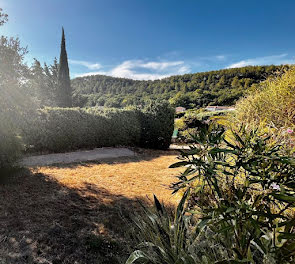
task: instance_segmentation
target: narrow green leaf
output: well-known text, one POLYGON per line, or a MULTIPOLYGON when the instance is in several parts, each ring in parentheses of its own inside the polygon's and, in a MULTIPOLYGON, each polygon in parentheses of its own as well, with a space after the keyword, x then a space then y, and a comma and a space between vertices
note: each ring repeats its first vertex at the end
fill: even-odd
POLYGON ((163 214, 163 208, 161 204, 155 195, 154 196, 154 201, 156 208, 159 213, 163 214))
POLYGON ((170 168, 175 168, 184 166, 189 164, 189 162, 185 161, 180 161, 182 162, 178 162, 173 164, 168 167, 170 168))
POLYGON ((143 252, 139 250, 134 251, 131 255, 130 255, 125 264, 132 264, 137 262, 138 261, 148 261, 148 259, 147 255, 143 252))

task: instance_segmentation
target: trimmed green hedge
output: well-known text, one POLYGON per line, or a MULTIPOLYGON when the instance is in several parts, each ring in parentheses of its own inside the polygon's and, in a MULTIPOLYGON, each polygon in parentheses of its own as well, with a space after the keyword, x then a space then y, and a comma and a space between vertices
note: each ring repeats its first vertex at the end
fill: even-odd
POLYGON ((84 148, 106 147, 113 146, 140 146, 150 148, 155 148, 164 149, 169 147, 173 130, 173 111, 165 103, 161 105, 155 105, 144 111, 134 110, 122 110, 108 109, 103 111, 96 108, 82 109, 84 108, 47 108, 39 110, 37 115, 22 129, 22 139, 26 146, 34 151, 41 151, 60 152, 84 148))
POLYGON ((159 149, 165 149, 169 148, 174 128, 174 115, 175 113, 173 108, 166 102, 160 103, 150 103, 145 110, 141 112, 141 140, 140 145, 141 147, 159 149))

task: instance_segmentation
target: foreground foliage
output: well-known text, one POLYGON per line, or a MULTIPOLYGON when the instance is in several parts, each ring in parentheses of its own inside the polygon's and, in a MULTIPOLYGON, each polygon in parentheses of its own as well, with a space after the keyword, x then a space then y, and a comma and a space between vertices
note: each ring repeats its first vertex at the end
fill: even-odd
POLYGON ((208 230, 204 232, 199 227, 192 214, 187 214, 185 203, 189 195, 189 191, 186 191, 176 209, 174 213, 159 202, 156 196, 154 198, 154 209, 149 209, 143 206, 145 213, 145 217, 138 217, 134 220, 138 232, 139 240, 138 250, 134 251, 129 257, 126 264, 139 263, 176 263, 183 264, 206 263, 212 263, 227 255, 227 251, 220 243, 219 238, 209 241, 207 238, 212 235, 212 231, 208 230))
MULTIPOLYGON (((20 156, 22 147, 18 135, 18 129, 35 108, 34 104, 25 92, 28 86, 26 81, 30 74, 28 67, 24 62, 24 57, 27 53, 27 48, 22 47, 18 38, 7 37, 5 36, 0 36, 0 104, 0 173, 8 167, 12 167, 19 156, 20 156)), ((8 20, 8 16, 0 10, 0 27, 8 20)))
MULTIPOLYGON (((183 227, 183 220, 188 218, 196 220, 189 223, 189 227, 185 229, 178 228, 179 233, 175 233, 176 237, 182 238, 182 252, 178 254, 179 260, 167 258, 162 260, 162 256, 170 256, 170 247, 175 249, 175 245, 171 243, 170 230, 164 228, 165 221, 169 221, 169 217, 163 214, 162 218, 157 216, 162 221, 154 220, 147 214, 152 225, 145 221, 142 228, 147 233, 153 233, 152 237, 146 236, 142 231, 140 238, 144 245, 150 245, 148 250, 142 252, 138 251, 131 256, 132 263, 295 263, 295 220, 294 216, 295 202, 295 162, 293 158, 285 155, 282 145, 271 143, 269 137, 260 134, 254 130, 248 132, 243 127, 237 131, 226 132, 222 127, 211 126, 203 129, 195 137, 195 144, 187 151, 181 151, 181 161, 170 166, 174 167, 185 167, 185 171, 178 177, 178 182, 173 184, 174 193, 184 189, 183 198, 175 214, 177 218, 172 225, 183 227), (209 245, 217 242, 218 253, 208 250, 202 253, 203 259, 198 253, 198 247, 204 244, 209 245), (153 246, 154 241, 163 241, 167 243, 156 244, 157 248, 153 246), (196 235, 200 237, 204 240, 195 240, 196 235), (194 243, 193 250, 190 248, 192 239, 194 243), (185 199, 187 201, 185 209, 183 206, 185 199), (179 207, 183 213, 179 217, 179 207), (151 256, 155 256, 152 260, 151 256)), ((157 209, 161 208, 156 200, 157 209)))

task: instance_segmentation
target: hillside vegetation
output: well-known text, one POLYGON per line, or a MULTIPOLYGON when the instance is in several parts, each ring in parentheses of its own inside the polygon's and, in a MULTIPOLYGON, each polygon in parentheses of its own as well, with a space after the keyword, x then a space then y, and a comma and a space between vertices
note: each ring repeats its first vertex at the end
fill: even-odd
POLYGON ((295 68, 291 67, 290 69, 282 72, 277 76, 273 78, 269 78, 255 87, 249 94, 248 96, 238 101, 236 105, 236 112, 231 121, 234 125, 236 124, 243 123, 252 128, 259 128, 260 130, 267 131, 276 136, 288 138, 294 138, 294 134, 293 131, 295 127, 295 111, 294 102, 295 98, 294 94, 295 76, 295 68))
POLYGON ((130 105, 143 105, 150 100, 170 100, 170 103, 176 106, 180 105, 188 108, 199 107, 210 105, 232 105, 254 84, 260 83, 275 72, 280 71, 283 67, 287 68, 289 66, 272 66, 252 66, 199 73, 174 76, 160 80, 150 81, 142 81, 98 75, 83 77, 79 77, 72 80, 72 85, 74 96, 73 101, 74 105, 82 107, 89 106, 124 107, 130 105))

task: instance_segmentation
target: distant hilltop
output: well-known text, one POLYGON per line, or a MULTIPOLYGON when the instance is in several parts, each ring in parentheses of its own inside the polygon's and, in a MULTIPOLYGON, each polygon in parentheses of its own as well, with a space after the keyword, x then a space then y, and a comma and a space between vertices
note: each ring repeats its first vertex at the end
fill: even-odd
POLYGON ((263 81, 270 76, 290 67, 289 65, 285 65, 277 66, 272 65, 268 66, 250 66, 238 68, 225 69, 214 71, 172 76, 164 79, 151 81, 143 81, 99 75, 88 76, 75 78, 71 82, 74 93, 73 104, 80 107, 89 106, 95 106, 116 107, 120 108, 133 105, 144 105, 150 100, 168 100, 174 107, 181 106, 187 109, 205 107, 209 105, 224 106, 233 105, 251 86, 263 81))

